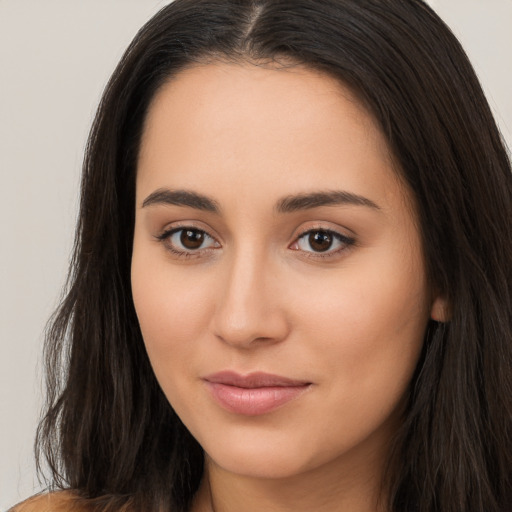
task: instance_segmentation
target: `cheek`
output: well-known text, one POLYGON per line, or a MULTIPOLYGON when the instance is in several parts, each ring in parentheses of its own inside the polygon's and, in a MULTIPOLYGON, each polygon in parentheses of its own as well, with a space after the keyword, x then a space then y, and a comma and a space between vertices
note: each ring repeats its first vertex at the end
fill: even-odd
POLYGON ((311 292, 302 303, 296 305, 302 319, 302 338, 308 345, 304 357, 322 371, 318 378, 319 386, 323 389, 325 401, 317 414, 324 418, 323 435, 333 443, 326 447, 339 446, 341 450, 355 444, 375 432, 382 431, 381 426, 387 424, 392 431, 399 417, 401 405, 413 374, 421 351, 428 316, 423 281, 409 272, 397 273, 385 278, 367 269, 362 274, 353 270, 337 281, 339 286, 324 286, 324 292, 311 299, 311 292), (343 435, 340 435, 339 425, 343 425, 343 435))
POLYGON ((188 272, 173 271, 174 267, 166 261, 160 262, 153 260, 150 265, 144 264, 145 259, 134 253, 132 264, 132 289, 134 304, 148 355, 158 380, 165 391, 172 389, 171 380, 173 376, 181 374, 184 369, 183 362, 197 360, 197 345, 204 337, 208 324, 213 294, 213 287, 208 278, 196 276, 192 281, 188 272))
MULTIPOLYGON (((311 294, 311 280, 306 277, 299 283, 295 301, 297 323, 304 331, 304 339, 311 340, 309 357, 313 360, 321 359, 329 371, 325 373, 335 376, 339 389, 353 389, 355 394, 360 395, 367 390, 369 396, 384 397, 387 390, 391 401, 404 392, 416 366, 423 343, 424 335, 429 316, 427 288, 421 266, 409 263, 414 258, 402 259, 394 252, 369 253, 367 263, 363 257, 352 268, 348 265, 333 279, 331 275, 315 282, 317 293, 311 294)), ((375 404, 370 398, 369 403, 375 404)))

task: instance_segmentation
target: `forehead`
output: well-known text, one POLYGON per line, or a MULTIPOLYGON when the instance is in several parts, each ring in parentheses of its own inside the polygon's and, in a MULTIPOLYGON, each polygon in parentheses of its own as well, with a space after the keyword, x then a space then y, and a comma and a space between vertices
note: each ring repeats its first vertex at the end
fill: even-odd
POLYGON ((170 127, 173 119, 183 128, 192 126, 194 119, 201 118, 210 122, 205 128, 213 135, 220 131, 224 133, 244 123, 256 130, 271 123, 275 131, 268 134, 273 141, 282 134, 306 129, 314 130, 318 125, 340 120, 337 114, 361 128, 374 128, 374 122, 349 88, 330 76, 302 66, 282 67, 244 63, 212 63, 186 68, 162 86, 153 99, 146 117, 144 139, 151 135, 151 127, 155 125, 170 127))
POLYGON ((153 100, 147 114, 139 157, 137 189, 147 192, 159 186, 231 190, 236 182, 238 196, 266 189, 288 188, 287 193, 300 193, 309 188, 367 188, 366 192, 383 195, 396 188, 397 181, 386 142, 375 122, 349 89, 330 76, 304 67, 271 68, 248 64, 211 63, 186 69, 162 86, 153 100))

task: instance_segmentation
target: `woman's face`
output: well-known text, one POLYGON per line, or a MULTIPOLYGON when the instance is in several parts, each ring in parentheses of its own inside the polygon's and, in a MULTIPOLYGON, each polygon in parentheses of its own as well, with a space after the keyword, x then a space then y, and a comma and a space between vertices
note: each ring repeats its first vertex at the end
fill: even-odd
POLYGON ((160 89, 148 113, 138 165, 136 189, 136 219, 132 269, 133 298, 147 350, 158 381, 173 408, 204 449, 209 462, 225 471, 261 477, 285 477, 324 467, 350 466, 352 471, 379 462, 399 419, 403 399, 419 356, 429 315, 441 304, 429 290, 411 195, 397 179, 385 142, 372 119, 349 91, 329 77, 300 67, 284 70, 232 64, 209 64, 184 71, 160 89))

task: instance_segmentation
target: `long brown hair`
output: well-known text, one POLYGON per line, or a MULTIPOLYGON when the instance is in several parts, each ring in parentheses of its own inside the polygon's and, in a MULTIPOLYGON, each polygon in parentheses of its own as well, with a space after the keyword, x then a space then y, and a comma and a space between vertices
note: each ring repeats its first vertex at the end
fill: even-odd
POLYGON ((452 318, 447 324, 429 323, 422 356, 411 384, 408 405, 390 457, 387 482, 391 510, 398 512, 502 512, 512 491, 512 175, 506 150, 473 70, 457 40, 434 12, 420 0, 175 0, 148 22, 131 43, 107 86, 90 135, 83 169, 81 207, 67 294, 48 329, 46 351, 48 370, 48 408, 38 432, 39 455, 47 457, 54 486, 74 489, 102 511, 128 504, 136 511, 187 510, 204 470, 202 449, 179 420, 159 388, 146 355, 131 297, 130 268, 134 219, 134 186, 139 143, 147 108, 159 87, 190 64, 216 60, 298 63, 325 72, 351 88, 371 112, 388 141, 400 175, 416 198, 428 274, 432 285, 450 301, 452 318))

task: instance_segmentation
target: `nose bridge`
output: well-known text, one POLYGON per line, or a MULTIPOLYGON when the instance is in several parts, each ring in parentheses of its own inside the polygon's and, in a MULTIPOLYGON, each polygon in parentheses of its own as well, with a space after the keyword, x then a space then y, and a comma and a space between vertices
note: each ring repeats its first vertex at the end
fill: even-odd
POLYGON ((276 284, 269 259, 264 251, 258 251, 250 247, 240 247, 227 258, 224 276, 225 280, 222 284, 222 290, 219 296, 214 319, 214 331, 217 337, 221 338, 224 342, 241 347, 248 347, 257 341, 277 342, 286 336, 287 328, 285 313, 274 290, 276 284))

